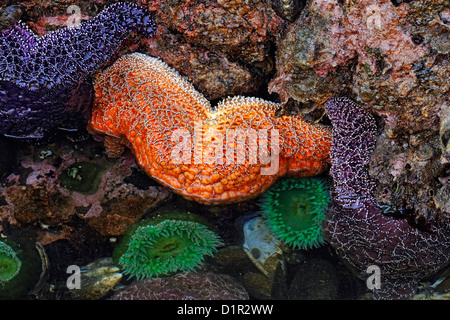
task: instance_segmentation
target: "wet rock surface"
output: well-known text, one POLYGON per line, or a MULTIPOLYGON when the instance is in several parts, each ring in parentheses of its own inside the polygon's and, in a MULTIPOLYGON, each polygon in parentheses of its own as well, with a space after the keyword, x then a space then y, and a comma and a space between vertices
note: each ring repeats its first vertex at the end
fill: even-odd
POLYGON ((277 92, 285 102, 290 97, 299 102, 319 104, 333 94, 351 94, 381 116, 395 118, 395 124, 391 122, 396 131, 408 133, 426 129, 436 129, 438 116, 433 110, 445 101, 449 85, 448 79, 445 75, 449 70, 448 60, 429 44, 437 39, 425 33, 436 26, 446 29, 440 21, 439 13, 445 12, 441 1, 412 2, 395 7, 390 0, 370 1, 347 1, 343 3, 329 0, 311 1, 296 21, 289 26, 285 36, 278 38, 277 67, 277 74, 270 84, 271 90, 277 92), (341 73, 345 70, 351 74, 347 77, 341 73), (420 9, 428 8, 421 13, 420 9))
POLYGON ((112 263, 112 258, 108 257, 109 258, 101 258, 92 262, 80 269, 80 279, 79 283, 71 283, 72 287, 71 289, 72 297, 77 300, 97 300, 104 297, 113 290, 122 278, 123 276, 120 272, 119 268, 112 263))
POLYGON ((7 6, 7 5, 4 6, 0 5, 0 30, 5 30, 9 28, 13 25, 19 20, 22 15, 23 11, 22 7, 19 5, 11 5, 7 6))
POLYGON ((151 55, 160 57, 167 63, 189 78, 198 89, 210 100, 221 98, 230 95, 247 95, 259 91, 266 91, 267 78, 274 70, 274 62, 271 54, 273 49, 272 42, 286 23, 263 1, 233 0, 234 1, 210 0, 199 2, 192 1, 174 2, 161 0, 159 1, 142 1, 155 15, 155 20, 158 25, 158 33, 154 41, 150 41, 146 47, 147 52, 151 55))
POLYGON ((303 262, 298 268, 290 285, 289 290, 289 295, 292 300, 332 300, 337 299, 338 295, 339 282, 337 272, 337 270, 333 264, 325 260, 317 259, 312 259, 303 262))
POLYGON ((165 278, 154 278, 137 282, 118 292, 111 297, 112 300, 248 300, 248 295, 244 288, 237 282, 229 276, 210 273, 181 273, 179 274, 165 278))

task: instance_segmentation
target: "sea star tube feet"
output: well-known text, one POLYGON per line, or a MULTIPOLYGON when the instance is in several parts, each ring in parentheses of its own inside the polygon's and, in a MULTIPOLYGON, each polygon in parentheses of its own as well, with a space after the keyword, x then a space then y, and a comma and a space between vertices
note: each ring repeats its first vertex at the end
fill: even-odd
POLYGON ((187 199, 206 204, 232 203, 252 198, 263 192, 280 177, 285 175, 307 177, 321 173, 329 167, 329 150, 331 143, 331 132, 328 126, 310 124, 299 116, 287 116, 275 117, 275 111, 280 108, 279 104, 256 98, 234 97, 223 100, 213 110, 209 102, 188 82, 160 59, 136 53, 122 57, 99 77, 95 84, 95 98, 93 112, 88 128, 91 133, 105 135, 105 147, 109 155, 116 156, 121 154, 125 145, 133 150, 140 165, 148 175, 187 199))
POLYGON ((78 26, 65 28, 45 35, 39 38, 22 23, 18 23, 11 28, 0 33, 0 134, 15 138, 40 139, 58 128, 75 130, 86 125, 92 94, 92 85, 87 77, 110 58, 123 41, 133 31, 137 31, 149 38, 153 37, 157 29, 149 11, 135 4, 119 2, 110 6, 93 19, 78 26))
POLYGON ((340 257, 359 272, 365 272, 370 265, 379 266, 381 273, 381 289, 374 289, 374 297, 381 299, 404 299, 411 298, 420 279, 435 273, 450 262, 450 221, 437 221, 425 231, 410 225, 406 219, 397 219, 382 215, 373 195, 375 185, 368 173, 367 167, 376 142, 377 127, 373 116, 351 100, 345 97, 329 99, 325 104, 326 111, 332 123, 332 146, 330 152, 332 166, 330 172, 333 179, 332 190, 332 204, 324 224, 324 235, 340 257))

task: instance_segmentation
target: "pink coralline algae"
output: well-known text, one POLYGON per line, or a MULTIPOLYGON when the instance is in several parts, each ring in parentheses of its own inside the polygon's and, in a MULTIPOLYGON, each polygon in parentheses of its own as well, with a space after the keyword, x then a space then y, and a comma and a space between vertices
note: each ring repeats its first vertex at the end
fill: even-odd
POLYGON ((413 212, 417 220, 432 220, 444 214, 448 215, 448 206, 440 195, 449 188, 438 181, 444 181, 448 175, 447 129, 439 129, 448 126, 444 110, 448 107, 450 87, 449 32, 450 28, 448 2, 440 0, 400 1, 396 7, 391 0, 310 0, 297 19, 277 39, 277 73, 269 84, 269 91, 278 93, 282 101, 295 106, 310 116, 312 107, 320 117, 324 101, 333 96, 351 96, 359 103, 363 103, 367 110, 381 118, 384 133, 379 136, 369 167, 369 173, 376 181, 375 197, 378 202, 381 195, 396 212, 413 212))
POLYGON ((333 139, 331 152, 332 164, 330 173, 333 179, 332 192, 332 205, 324 224, 324 235, 340 257, 359 272, 365 272, 369 266, 374 265, 381 269, 381 289, 374 289, 374 297, 381 299, 400 299, 409 298, 413 295, 419 280, 435 273, 450 262, 450 222, 445 220, 437 221, 423 229, 410 225, 406 219, 398 219, 382 215, 379 207, 372 194, 375 186, 368 173, 367 167, 376 142, 377 127, 374 118, 362 108, 348 98, 331 98, 326 102, 325 107, 333 126, 333 139))
MULTIPOLYGON (((128 226, 140 218, 146 209, 169 197, 169 191, 162 187, 155 186, 149 183, 139 181, 138 167, 132 154, 128 153, 119 159, 109 159, 95 152, 97 144, 87 141, 81 144, 79 150, 75 150, 68 146, 49 145, 50 149, 42 147, 25 146, 16 157, 19 164, 0 184, 0 231, 7 225, 16 227, 31 226, 37 226, 43 238, 47 239, 49 233, 54 233, 54 228, 62 227, 61 237, 66 238, 70 232, 74 217, 78 217, 101 235, 108 236, 118 236, 124 233, 128 226), (69 189, 63 185, 61 177, 67 175, 72 176, 75 181, 84 179, 83 174, 70 169, 77 168, 76 164, 86 163, 94 164, 102 168, 98 178, 98 188, 88 193, 69 189)), ((142 177, 147 178, 143 173, 142 177)))
POLYGON ((375 112, 392 119, 391 123, 396 125, 393 130, 411 132, 427 129, 436 129, 439 120, 436 110, 448 97, 449 79, 448 74, 450 69, 447 47, 448 24, 444 24, 442 16, 446 13, 444 2, 440 0, 411 1, 395 7, 390 0, 311 0, 302 12, 299 18, 287 28, 287 32, 278 39, 277 64, 277 74, 269 85, 270 91, 278 93, 284 103, 290 98, 305 104, 321 104, 333 94, 355 94, 357 101, 362 101, 375 112))

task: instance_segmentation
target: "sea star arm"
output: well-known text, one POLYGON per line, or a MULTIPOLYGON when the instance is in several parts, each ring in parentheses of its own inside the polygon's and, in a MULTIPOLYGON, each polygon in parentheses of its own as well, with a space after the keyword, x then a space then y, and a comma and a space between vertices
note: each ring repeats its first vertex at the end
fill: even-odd
MULTIPOLYGON (((52 70, 58 75, 49 79, 46 84, 47 87, 60 84, 68 85, 69 83, 73 85, 77 84, 81 78, 93 72, 110 58, 129 34, 134 31, 140 32, 143 36, 151 38, 155 35, 156 27, 150 13, 145 9, 133 3, 125 2, 119 2, 108 7, 92 19, 77 26, 65 28, 45 35, 37 40, 37 44, 31 47, 37 64, 42 62, 44 69, 47 64, 46 57, 54 57, 57 68, 52 70)), ((45 79, 46 75, 44 71, 42 75, 45 79)), ((49 61, 48 68, 52 67, 49 61)))
POLYGON ((359 272, 364 273, 368 267, 375 266, 381 270, 380 288, 374 288, 374 297, 382 299, 403 298, 411 298, 419 280, 436 272, 448 263, 450 258, 450 221, 436 221, 425 231, 409 224, 406 219, 397 219, 383 215, 374 197, 375 186, 367 170, 372 153, 375 147, 377 128, 375 120, 372 115, 347 97, 329 99, 325 104, 326 111, 333 125, 330 173, 333 179, 332 188, 332 203, 324 223, 324 236, 340 257, 359 272))
POLYGON ((156 31, 156 27, 149 11, 131 2, 120 2, 110 6, 88 22, 49 33, 39 38, 20 22, 10 29, 0 33, 0 131, 4 136, 27 139, 41 139, 56 129, 63 127, 70 130, 75 130, 86 123, 81 113, 87 113, 90 107, 92 85, 87 77, 109 59, 128 35, 133 31, 138 31, 147 37, 152 37, 156 31))

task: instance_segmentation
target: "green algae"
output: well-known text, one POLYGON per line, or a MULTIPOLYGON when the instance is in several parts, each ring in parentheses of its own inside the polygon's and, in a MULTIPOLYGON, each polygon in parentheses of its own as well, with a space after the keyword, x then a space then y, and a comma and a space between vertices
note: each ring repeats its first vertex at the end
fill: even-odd
POLYGON ((75 163, 67 168, 58 178, 60 183, 63 187, 68 189, 82 194, 89 195, 95 194, 98 190, 99 185, 101 181, 105 169, 101 166, 95 163, 82 161, 75 163))

